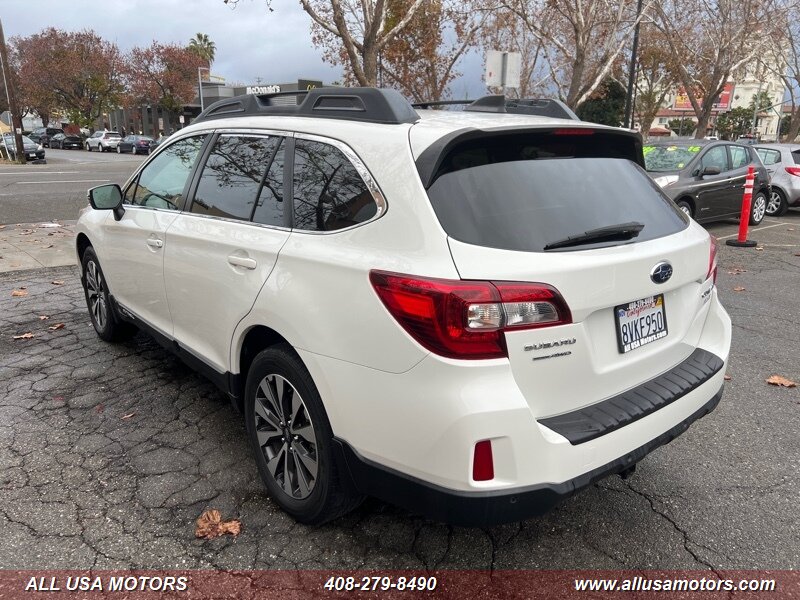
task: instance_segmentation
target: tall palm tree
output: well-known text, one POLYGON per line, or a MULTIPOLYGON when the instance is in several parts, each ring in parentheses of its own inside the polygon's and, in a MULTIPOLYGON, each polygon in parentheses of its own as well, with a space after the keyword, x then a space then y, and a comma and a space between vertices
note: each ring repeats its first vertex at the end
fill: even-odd
POLYGON ((188 48, 191 51, 201 58, 207 61, 209 69, 214 60, 216 47, 214 42, 210 40, 209 35, 199 32, 190 40, 188 48))

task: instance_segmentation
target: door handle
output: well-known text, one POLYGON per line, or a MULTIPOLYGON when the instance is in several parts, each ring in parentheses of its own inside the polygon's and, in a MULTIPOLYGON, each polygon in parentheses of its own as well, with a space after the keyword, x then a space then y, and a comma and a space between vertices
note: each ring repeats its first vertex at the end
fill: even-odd
POLYGON ((159 248, 163 247, 163 241, 159 239, 155 238, 148 238, 147 240, 147 244, 152 247, 157 248, 159 248))
POLYGON ((236 255, 228 255, 228 262, 232 265, 241 267, 252 270, 256 268, 257 263, 254 259, 240 256, 236 255))

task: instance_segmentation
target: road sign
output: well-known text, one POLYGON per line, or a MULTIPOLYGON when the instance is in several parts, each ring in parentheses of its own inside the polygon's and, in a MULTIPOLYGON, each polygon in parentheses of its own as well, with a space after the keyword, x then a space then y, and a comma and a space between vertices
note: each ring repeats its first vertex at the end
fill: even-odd
POLYGON ((487 52, 486 57, 486 66, 485 81, 487 86, 492 87, 501 87, 518 88, 520 85, 521 61, 521 54, 516 52, 508 52, 492 50, 487 52))

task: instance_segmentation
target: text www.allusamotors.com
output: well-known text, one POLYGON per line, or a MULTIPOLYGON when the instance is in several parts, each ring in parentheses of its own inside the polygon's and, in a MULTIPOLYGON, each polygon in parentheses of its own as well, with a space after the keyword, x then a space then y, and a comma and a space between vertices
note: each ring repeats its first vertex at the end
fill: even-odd
POLYGON ((775 579, 745 579, 739 580, 702 578, 698 579, 654 579, 637 576, 629 579, 575 579, 575 591, 710 591, 775 591, 775 579))

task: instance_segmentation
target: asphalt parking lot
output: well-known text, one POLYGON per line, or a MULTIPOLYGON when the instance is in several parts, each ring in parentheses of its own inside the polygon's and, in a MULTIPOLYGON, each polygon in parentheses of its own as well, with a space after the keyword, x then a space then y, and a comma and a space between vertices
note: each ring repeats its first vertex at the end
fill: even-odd
MULTIPOLYGON (((761 243, 762 250, 720 247, 719 292, 735 326, 725 394, 719 408, 672 443, 644 459, 631 479, 607 478, 567 501, 545 517, 489 529, 458 528, 427 521, 371 499, 354 513, 322 527, 299 526, 277 509, 263 490, 247 445, 244 426, 219 392, 143 334, 118 347, 98 340, 88 320, 76 266, 0 273, 0 531, 0 569, 174 568, 265 569, 269 568, 672 569, 791 569, 800 564, 800 520, 796 509, 800 491, 800 390, 769 386, 764 380, 775 373, 800 383, 800 210, 778 219, 768 219, 750 236, 761 243), (206 541, 194 539, 194 521, 207 508, 218 508, 224 517, 241 519, 242 534, 206 541), (31 339, 12 339, 30 332, 31 339)), ((708 227, 718 237, 735 235, 735 223, 708 227)))
POLYGON ((146 157, 142 155, 90 152, 79 150, 46 149, 46 164, 0 164, 0 223, 31 223, 36 221, 65 220, 77 219, 79 210, 86 205, 86 189, 106 183, 123 183, 146 157))

